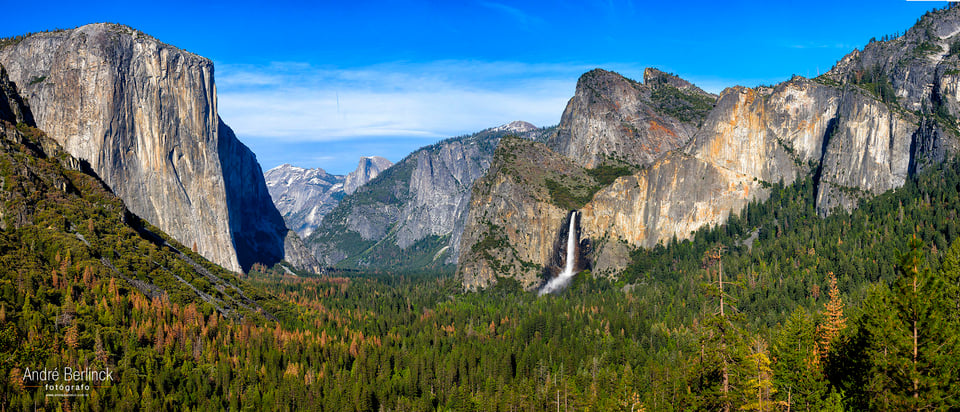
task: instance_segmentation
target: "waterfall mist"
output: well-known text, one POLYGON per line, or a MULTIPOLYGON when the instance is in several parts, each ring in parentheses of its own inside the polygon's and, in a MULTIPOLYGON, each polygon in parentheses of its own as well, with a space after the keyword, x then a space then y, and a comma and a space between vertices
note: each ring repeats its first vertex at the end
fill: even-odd
POLYGON ((577 273, 576 266, 578 255, 579 240, 577 235, 576 224, 577 211, 571 211, 566 246, 566 252, 565 263, 563 271, 561 272, 542 287, 538 294, 542 296, 543 294, 558 292, 566 288, 570 283, 573 277, 577 273))

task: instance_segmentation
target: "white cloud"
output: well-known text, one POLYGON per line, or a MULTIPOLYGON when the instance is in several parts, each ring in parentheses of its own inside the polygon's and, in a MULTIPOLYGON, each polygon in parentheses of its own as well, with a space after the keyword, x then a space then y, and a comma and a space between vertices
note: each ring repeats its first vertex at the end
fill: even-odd
MULTIPOLYGON (((219 112, 223 118, 240 136, 285 141, 341 141, 367 137, 433 140, 475 132, 516 120, 525 120, 541 127, 557 124, 581 74, 599 66, 638 80, 642 78, 643 66, 635 64, 547 64, 447 60, 425 63, 396 62, 344 69, 291 62, 277 62, 266 65, 218 65, 219 112)), ((714 94, 735 83, 727 79, 694 77, 689 79, 714 94)))
POLYGON ((542 126, 557 124, 566 102, 573 94, 577 78, 592 67, 583 65, 533 64, 505 62, 439 61, 428 63, 391 63, 351 69, 340 69, 296 63, 274 63, 263 66, 239 65, 218 65, 219 113, 240 135, 276 138, 291 141, 328 141, 370 136, 385 137, 445 137, 478 131, 514 120, 524 120, 542 126))
MULTIPOLYGON (((342 68, 287 62, 279 62, 263 65, 239 65, 217 64, 218 109, 222 118, 255 153, 265 170, 287 162, 304 167, 322 167, 332 173, 344 174, 355 169, 358 156, 379 155, 397 161, 415 149, 448 137, 471 133, 517 120, 524 120, 539 126, 550 126, 558 123, 568 100, 574 94, 577 79, 585 72, 597 67, 616 71, 632 79, 642 80, 643 65, 629 63, 585 64, 541 64, 449 60, 426 63, 394 62, 355 68, 342 68)), ((736 83, 730 79, 690 76, 689 80, 714 93, 736 83)), ((747 86, 762 83, 752 80, 747 86)))

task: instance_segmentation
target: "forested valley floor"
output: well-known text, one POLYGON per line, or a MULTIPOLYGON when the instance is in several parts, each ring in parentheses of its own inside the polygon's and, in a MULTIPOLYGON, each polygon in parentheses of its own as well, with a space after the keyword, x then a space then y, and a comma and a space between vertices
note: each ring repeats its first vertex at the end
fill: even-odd
MULTIPOLYGON (((451 276, 419 273, 333 273, 316 276, 260 266, 241 278, 210 268, 224 283, 189 276, 188 252, 124 227, 116 205, 87 177, 57 168, 43 158, 78 194, 39 191, 34 224, 1 231, 0 245, 0 403, 10 410, 41 408, 71 410, 471 410, 494 411, 547 410, 948 410, 960 408, 960 241, 960 162, 952 161, 928 170, 901 188, 866 201, 855 212, 816 216, 812 178, 788 186, 775 185, 768 201, 754 204, 724 225, 699 231, 693 239, 634 253, 632 266, 618 279, 597 278, 585 271, 562 294, 539 297, 505 278, 485 292, 465 293, 451 276), (51 398, 23 381, 24 367, 112 369, 114 380, 100 383, 87 397, 51 398), (132 284, 139 278, 178 292, 149 296, 132 284), (218 299, 196 300, 182 283, 218 299), (238 302, 228 309, 209 303, 238 302), (78 195, 90 207, 74 207, 78 195)), ((4 162, 7 168, 27 160, 14 156, 4 162)))

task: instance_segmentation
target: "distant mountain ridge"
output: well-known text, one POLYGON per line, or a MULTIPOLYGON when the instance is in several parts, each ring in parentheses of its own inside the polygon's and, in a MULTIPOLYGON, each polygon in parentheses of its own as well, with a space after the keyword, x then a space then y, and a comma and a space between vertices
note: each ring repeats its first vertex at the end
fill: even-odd
POLYGON ((304 241, 324 265, 366 270, 412 270, 425 269, 453 271, 459 256, 460 240, 466 218, 473 183, 486 172, 500 138, 509 134, 517 134, 533 138, 552 132, 553 128, 539 129, 527 122, 514 122, 470 135, 448 139, 415 151, 342 200, 324 219, 315 232, 304 241))
POLYGON ((390 161, 377 155, 368 157, 361 157, 357 169, 347 175, 333 175, 320 168, 308 169, 285 164, 269 170, 264 173, 266 184, 274 203, 289 227, 303 238, 309 236, 321 222, 322 218, 336 206, 344 195, 352 194, 358 188, 392 165, 390 161))

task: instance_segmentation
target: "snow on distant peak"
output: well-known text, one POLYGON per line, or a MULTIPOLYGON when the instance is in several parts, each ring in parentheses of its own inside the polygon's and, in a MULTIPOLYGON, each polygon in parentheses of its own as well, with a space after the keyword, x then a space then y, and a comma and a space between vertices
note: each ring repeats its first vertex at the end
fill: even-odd
POLYGON ((497 132, 523 133, 532 131, 537 129, 536 125, 523 121, 515 121, 493 128, 492 131, 497 132))

